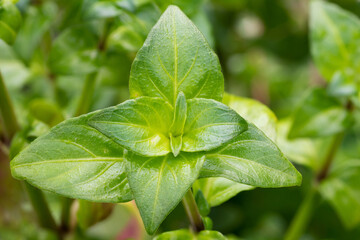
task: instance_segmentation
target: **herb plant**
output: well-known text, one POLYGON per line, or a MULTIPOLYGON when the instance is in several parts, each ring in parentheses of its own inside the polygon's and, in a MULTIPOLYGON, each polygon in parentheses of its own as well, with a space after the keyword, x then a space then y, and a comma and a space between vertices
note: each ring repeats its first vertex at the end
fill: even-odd
MULTIPOLYGON (((38 138, 16 156, 11 162, 11 169, 14 177, 25 181, 38 188, 59 194, 67 197, 105 203, 122 203, 134 199, 139 210, 147 232, 152 235, 173 209, 182 201, 195 231, 211 229, 211 223, 207 217, 209 205, 214 206, 224 202, 240 191, 257 187, 267 188, 296 186, 301 184, 301 175, 286 158, 271 139, 274 130, 262 121, 258 121, 257 116, 272 116, 268 109, 255 101, 243 99, 224 93, 224 81, 219 61, 202 34, 177 6, 169 6, 149 34, 142 48, 138 51, 131 69, 129 87, 131 99, 113 107, 103 109, 66 120, 54 127, 46 134, 38 138), (192 193, 196 191, 196 202, 192 193)), ((201 232, 198 239, 211 239, 220 234, 215 232, 201 232)), ((167 234, 178 237, 185 236, 190 237, 192 233, 181 231, 167 234)), ((329 132, 339 132, 335 125, 329 132)), ((164 235, 160 235, 157 239, 169 239, 164 235)))

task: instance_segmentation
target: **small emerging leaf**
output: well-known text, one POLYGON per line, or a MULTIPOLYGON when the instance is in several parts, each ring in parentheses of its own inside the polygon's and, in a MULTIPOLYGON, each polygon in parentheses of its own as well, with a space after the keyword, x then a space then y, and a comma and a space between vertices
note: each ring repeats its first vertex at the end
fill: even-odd
POLYGON ((143 46, 139 51, 133 63, 130 76, 130 93, 132 98, 140 96, 160 97, 167 101, 174 106, 179 92, 182 91, 187 99, 198 98, 209 98, 221 101, 224 87, 223 84, 224 80, 218 58, 210 47, 201 33, 196 27, 181 11, 177 6, 170 6, 164 13, 149 34, 143 46))
POLYGON ((221 103, 210 99, 192 99, 187 101, 188 107, 187 117, 184 130, 182 150, 186 152, 207 151, 220 146, 236 137, 247 129, 247 122, 233 110, 221 103))
POLYGON ((89 124, 125 148, 142 155, 147 156, 158 156, 165 155, 170 152, 170 147, 168 131, 172 122, 173 116, 173 111, 171 106, 166 102, 159 98, 141 97, 136 99, 125 101, 124 103, 100 111, 89 120, 89 124))
POLYGON ((195 192, 202 191, 206 199, 212 208, 217 206, 227 201, 239 193, 243 191, 251 190, 255 188, 255 187, 239 183, 220 177, 215 177, 211 178, 205 178, 199 179, 194 183, 193 187, 195 192))
POLYGON ((142 217, 146 229, 149 234, 154 234, 160 225, 170 212, 176 207, 193 183, 197 178, 204 160, 204 155, 196 153, 180 153, 176 158, 171 153, 165 156, 157 157, 144 157, 128 152, 125 156, 127 163, 127 176, 138 208, 142 217))
POLYGON ((68 120, 51 129, 49 133, 37 139, 11 161, 11 166, 12 174, 15 178, 25 180, 36 187, 63 195, 72 198, 83 199, 98 202, 124 202, 132 199, 131 191, 127 182, 125 170, 125 162, 123 158, 123 149, 115 143, 96 130, 87 125, 89 119, 97 112, 68 120))
POLYGON ((200 177, 223 177, 233 181, 258 187, 282 187, 300 185, 302 178, 300 174, 295 168, 283 155, 274 143, 269 139, 257 128, 253 124, 249 124, 249 129, 240 135, 228 144, 221 147, 206 154, 206 159, 200 177))

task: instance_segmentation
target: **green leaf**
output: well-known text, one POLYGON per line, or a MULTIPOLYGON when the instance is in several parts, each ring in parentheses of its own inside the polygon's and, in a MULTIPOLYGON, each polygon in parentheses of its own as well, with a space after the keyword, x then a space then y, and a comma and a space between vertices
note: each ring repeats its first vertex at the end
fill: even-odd
POLYGON ((249 124, 249 129, 240 135, 228 144, 212 151, 206 154, 206 159, 202 169, 200 177, 223 177, 233 181, 258 187, 282 187, 300 185, 302 178, 300 174, 295 168, 283 155, 274 143, 268 138, 253 124, 249 124))
POLYGON ((236 137, 247 129, 247 122, 234 111, 227 106, 219 102, 209 99, 191 99, 187 101, 188 107, 187 116, 184 130, 182 151, 188 152, 205 151, 211 150, 224 144, 236 137))
POLYGON ((230 107, 249 122, 253 123, 257 127, 264 132, 266 136, 270 138, 274 142, 276 138, 276 127, 277 119, 274 113, 265 105, 253 99, 240 97, 226 93, 224 96, 223 103, 230 107))
POLYGON ((310 9, 310 30, 311 52, 317 66, 325 79, 330 80, 336 71, 341 71, 349 77, 353 77, 359 80, 360 62, 360 55, 358 54, 360 50, 360 46, 359 42, 360 38, 360 19, 351 13, 342 9, 334 4, 323 1, 312 1, 310 9))
POLYGON ((210 206, 201 190, 198 190, 195 197, 196 202, 196 206, 197 204, 201 216, 204 217, 208 216, 210 213, 210 206))
POLYGON ((129 151, 125 156, 127 163, 127 176, 138 208, 142 217, 146 230, 150 234, 154 234, 157 229, 170 212, 174 209, 197 178, 204 160, 203 155, 198 153, 181 153, 175 158, 172 153, 165 156, 148 158, 137 155, 129 151))
POLYGON ((22 19, 21 15, 16 6, 10 2, 6 1, 2 2, 1 0, 0 5, 0 39, 4 40, 5 42, 9 44, 13 44, 15 41, 17 33, 21 25, 22 19))
POLYGON ((182 136, 186 119, 187 113, 187 105, 186 100, 184 94, 180 92, 177 98, 175 105, 174 115, 173 122, 170 128, 170 141, 171 149, 175 157, 178 155, 182 147, 182 136))
POLYGON ((160 97, 167 101, 174 106, 176 101, 177 95, 181 91, 185 94, 186 99, 199 98, 209 98, 221 101, 223 92, 223 77, 218 58, 209 46, 204 37, 192 22, 180 11, 178 7, 170 6, 164 13, 149 34, 147 39, 135 58, 131 71, 130 78, 130 93, 133 98, 140 96, 160 97))
POLYGON ((125 148, 141 155, 148 156, 158 156, 165 155, 170 152, 169 134, 169 130, 173 117, 173 111, 171 105, 159 98, 140 97, 136 99, 126 101, 119 105, 102 110, 95 115, 90 119, 89 124, 125 148))
POLYGON ((199 179, 194 183, 193 187, 195 192, 201 191, 204 195, 207 201, 211 207, 217 206, 227 201, 239 193, 243 191, 254 189, 254 187, 229 180, 225 178, 219 177, 214 177, 212 178, 205 178, 199 179))
POLYGON ((91 202, 84 200, 78 200, 78 209, 76 213, 76 221, 79 227, 84 231, 93 225, 107 218, 112 212, 115 205, 114 204, 104 203, 97 203, 91 202))
POLYGON ((336 168, 330 173, 329 177, 322 181, 319 190, 323 197, 329 201, 336 211, 343 223, 347 228, 352 228, 360 223, 360 187, 359 183, 360 179, 360 162, 357 158, 357 160, 349 160, 342 165, 340 165, 336 168))
POLYGON ((331 139, 327 138, 308 138, 288 139, 288 133, 292 122, 290 118, 286 118, 278 122, 277 129, 277 144, 284 154, 293 162, 299 164, 304 165, 309 167, 317 172, 323 165, 327 152, 327 151, 323 149, 328 149, 330 145, 331 139))
POLYGON ((55 40, 52 46, 50 53, 49 62, 49 66, 51 70, 54 74, 67 75, 82 75, 91 73, 97 70, 96 62, 97 50, 96 50, 98 42, 96 36, 89 28, 91 29, 91 25, 87 24, 82 24, 67 29, 58 36, 55 40))
POLYGON ((41 189, 51 191, 72 198, 83 199, 98 202, 124 202, 132 199, 131 191, 127 182, 125 170, 125 162, 123 158, 123 149, 117 144, 112 141, 96 130, 87 125, 89 120, 96 112, 65 121, 55 127, 47 134, 37 139, 11 161, 11 166, 12 174, 15 178, 25 180, 31 184, 41 189))
POLYGON ((154 238, 154 240, 170 240, 168 239, 175 240, 185 240, 183 239, 190 240, 226 240, 227 238, 223 236, 220 232, 206 230, 201 232, 197 234, 194 233, 189 230, 182 229, 180 230, 179 230, 168 232, 163 233, 154 238))
POLYGON ((312 137, 319 137, 330 136, 345 130, 351 124, 351 116, 342 104, 335 98, 328 95, 325 89, 313 89, 306 97, 299 107, 296 110, 293 116, 293 123, 289 132, 289 138, 312 137))
POLYGON ((30 113, 37 119, 52 127, 63 121, 64 119, 63 115, 61 111, 58 107, 58 106, 44 99, 37 99, 30 102, 29 109, 30 113))

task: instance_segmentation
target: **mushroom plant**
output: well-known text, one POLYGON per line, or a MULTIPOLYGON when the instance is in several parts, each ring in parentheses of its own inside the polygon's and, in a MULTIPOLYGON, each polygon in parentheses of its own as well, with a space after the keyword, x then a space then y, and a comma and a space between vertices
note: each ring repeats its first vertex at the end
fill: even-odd
MULTIPOLYGON (((211 228, 202 222, 207 213, 201 210, 205 200, 201 196, 201 187, 205 182, 196 182, 197 196, 200 213, 193 196, 192 186, 197 179, 213 179, 205 184, 216 185, 216 179, 226 179, 233 184, 242 184, 245 188, 260 187, 270 188, 301 185, 301 175, 283 155, 274 142, 252 123, 248 122, 230 107, 223 103, 224 81, 218 58, 196 26, 175 6, 170 5, 150 32, 143 46, 138 52, 132 66, 129 84, 131 99, 117 105, 64 121, 34 141, 11 161, 11 169, 14 177, 26 181, 35 187, 71 198, 100 202, 120 203, 135 200, 146 230, 150 234, 154 234, 166 217, 182 200, 194 230, 199 231, 211 228)), ((226 102, 230 105, 238 98, 226 95, 226 102)))

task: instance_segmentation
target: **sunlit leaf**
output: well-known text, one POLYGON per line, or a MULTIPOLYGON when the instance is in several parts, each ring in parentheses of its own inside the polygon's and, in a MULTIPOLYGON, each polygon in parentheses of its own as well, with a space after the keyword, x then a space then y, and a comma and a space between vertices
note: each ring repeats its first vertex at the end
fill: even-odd
POLYGON ((186 99, 197 98, 211 98, 217 100, 221 100, 223 91, 223 78, 219 62, 217 57, 208 44, 203 36, 192 22, 175 6, 170 6, 164 13, 149 34, 147 39, 135 58, 132 68, 130 78, 130 93, 132 97, 145 96, 160 97, 174 105, 178 94, 181 90, 185 95, 186 99))
POLYGON ((127 163, 127 176, 138 208, 142 217, 146 229, 149 234, 154 234, 157 229, 170 212, 176 207, 198 176, 202 165, 204 161, 203 155, 196 153, 181 153, 176 157, 171 153, 167 155, 159 157, 142 157, 129 152, 125 156, 127 163))
POLYGON ((300 185, 302 178, 300 174, 295 168, 283 155, 276 145, 257 128, 253 124, 249 124, 249 129, 227 144, 206 154, 206 159, 201 172, 201 177, 223 177, 233 181, 258 187, 282 187, 300 185))
POLYGON ((166 102, 159 98, 140 97, 136 99, 126 101, 119 105, 102 110, 95 115, 90 119, 89 124, 125 148, 145 156, 157 156, 166 155, 170 150, 169 136, 168 133, 173 117, 173 111, 171 106, 166 102))
POLYGON ((188 109, 184 130, 182 150, 187 152, 206 151, 216 148, 236 137, 247 129, 247 122, 233 110, 221 103, 210 99, 192 99, 187 101, 188 109))
POLYGON ((11 161, 12 174, 15 178, 25 180, 36 187, 63 195, 72 198, 82 199, 99 202, 121 202, 128 201, 132 199, 131 191, 127 182, 125 170, 125 162, 123 158, 123 150, 120 146, 109 139, 96 130, 87 125, 88 121, 95 113, 92 113, 68 120, 56 126, 47 134, 37 139, 11 161))

